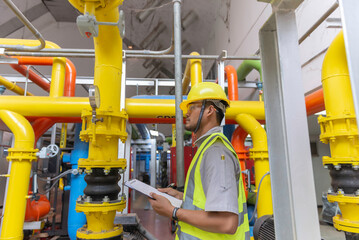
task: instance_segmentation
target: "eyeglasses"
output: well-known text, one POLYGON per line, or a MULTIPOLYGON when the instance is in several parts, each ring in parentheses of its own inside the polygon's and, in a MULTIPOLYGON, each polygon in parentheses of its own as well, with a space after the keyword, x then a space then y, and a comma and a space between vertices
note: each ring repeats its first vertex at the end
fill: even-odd
POLYGON ((187 107, 187 113, 189 114, 193 113, 191 112, 197 108, 199 108, 203 105, 202 104, 201 102, 193 102, 195 103, 190 103, 187 107))

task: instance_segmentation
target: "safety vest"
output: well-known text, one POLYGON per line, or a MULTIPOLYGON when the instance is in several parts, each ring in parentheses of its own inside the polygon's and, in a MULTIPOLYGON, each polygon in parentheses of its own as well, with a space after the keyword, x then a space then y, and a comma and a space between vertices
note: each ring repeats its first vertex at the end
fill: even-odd
MULTIPOLYGON (((234 155, 238 159, 237 155, 231 144, 225 136, 221 133, 214 133, 205 139, 197 151, 192 161, 187 173, 182 207, 185 209, 196 210, 205 210, 206 199, 201 180, 200 167, 204 152, 214 143, 220 139, 223 143, 234 155)), ((232 235, 227 234, 207 232, 184 222, 179 221, 176 236, 176 240, 180 239, 183 240, 223 240, 249 240, 250 238, 248 218, 245 194, 242 182, 242 174, 240 174, 238 190, 238 208, 239 224, 236 233, 232 235)))

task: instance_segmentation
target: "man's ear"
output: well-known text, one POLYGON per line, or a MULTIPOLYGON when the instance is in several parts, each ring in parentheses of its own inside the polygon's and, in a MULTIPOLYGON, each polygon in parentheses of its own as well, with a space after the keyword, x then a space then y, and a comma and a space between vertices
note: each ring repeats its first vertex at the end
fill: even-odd
POLYGON ((213 105, 210 105, 208 108, 208 115, 215 114, 217 113, 215 113, 216 111, 213 105))

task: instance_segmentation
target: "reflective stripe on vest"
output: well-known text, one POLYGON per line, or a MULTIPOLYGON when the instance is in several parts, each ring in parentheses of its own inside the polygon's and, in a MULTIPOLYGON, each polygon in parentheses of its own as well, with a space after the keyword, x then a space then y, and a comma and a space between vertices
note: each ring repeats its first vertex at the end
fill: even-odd
MULTIPOLYGON (((192 161, 187 173, 182 208, 193 210, 204 210, 206 202, 206 196, 205 196, 202 184, 200 171, 200 167, 204 152, 214 143, 218 140, 221 140, 224 145, 232 152, 237 159, 237 154, 228 140, 222 133, 214 133, 205 139, 197 151, 192 161)), ((205 240, 221 239, 228 240, 232 239, 241 240, 248 240, 250 239, 248 218, 245 195, 242 180, 242 174, 240 174, 238 190, 238 215, 239 219, 238 226, 236 233, 232 235, 228 234, 214 233, 205 231, 183 222, 179 221, 177 230, 176 239, 185 240, 196 240, 200 239, 205 240)))

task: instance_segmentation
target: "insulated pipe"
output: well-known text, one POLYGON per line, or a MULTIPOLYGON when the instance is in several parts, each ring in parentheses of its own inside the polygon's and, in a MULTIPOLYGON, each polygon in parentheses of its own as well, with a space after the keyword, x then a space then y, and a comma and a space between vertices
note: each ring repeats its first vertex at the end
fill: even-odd
MULTIPOLYGON (((183 79, 182 82, 182 95, 186 95, 188 91, 189 84, 191 81, 191 86, 193 86, 198 83, 202 82, 203 77, 202 76, 202 60, 200 59, 189 59, 186 66, 183 79)), ((194 56, 199 56, 199 52, 193 52, 189 55, 194 56)))
POLYGON ((268 150, 267 141, 267 137, 266 133, 264 129, 256 119, 252 116, 248 114, 237 114, 236 119, 237 123, 252 137, 253 143, 253 147, 250 151, 250 157, 254 160, 255 172, 255 183, 257 191, 257 194, 259 194, 258 201, 258 218, 259 218, 265 215, 273 215, 272 197, 271 190, 270 177, 264 175, 271 170, 269 168, 268 150), (262 180, 261 186, 259 190, 259 183, 262 180))
MULTIPOLYGON (((9 90, 20 95, 24 95, 25 94, 25 90, 17 85, 16 84, 16 83, 11 82, 4 78, 5 77, 0 76, 0 85, 2 85, 4 86, 9 90)), ((27 96, 33 96, 33 94, 29 92, 27 92, 27 96)))
POLYGON ((11 164, 11 169, 9 179, 8 188, 3 217, 0 240, 18 239, 19 240, 23 239, 23 227, 25 215, 26 200, 30 178, 31 166, 32 161, 36 160, 36 157, 34 147, 34 133, 30 124, 24 117, 17 113, 0 109, 0 117, 13 133, 15 137, 14 148, 9 149, 9 155, 6 160, 13 162, 11 164))
POLYGON ((333 41, 328 50, 323 61, 322 74, 322 82, 327 116, 317 118, 321 128, 320 140, 324 143, 330 143, 331 158, 327 156, 323 157, 323 165, 330 169, 330 173, 332 180, 332 184, 333 191, 330 191, 327 196, 330 202, 337 202, 341 211, 341 215, 337 215, 333 218, 334 226, 337 230, 353 233, 353 239, 359 237, 359 198, 358 193, 359 186, 358 181, 359 157, 359 147, 358 130, 348 68, 344 40, 343 31, 341 31, 333 41))

